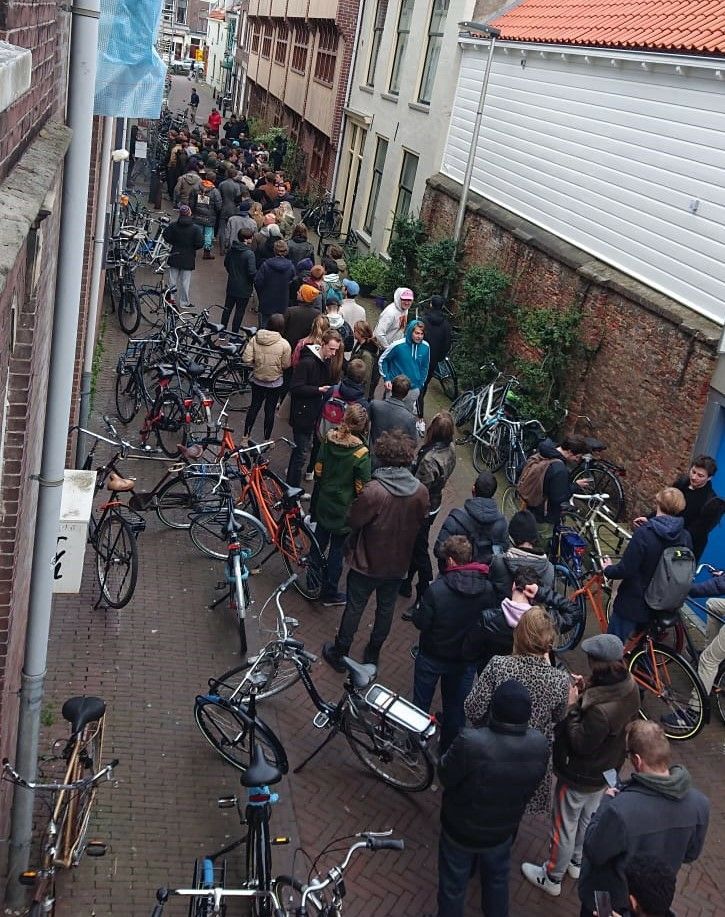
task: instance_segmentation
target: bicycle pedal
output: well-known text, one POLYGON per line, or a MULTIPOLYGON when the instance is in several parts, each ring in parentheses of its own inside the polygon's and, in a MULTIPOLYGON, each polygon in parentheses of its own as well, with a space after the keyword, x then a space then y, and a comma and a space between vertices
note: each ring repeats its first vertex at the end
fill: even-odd
POLYGON ((105 842, 97 840, 89 841, 85 849, 86 855, 92 857, 104 857, 107 851, 107 846, 105 842))
POLYGON ((313 719, 312 722, 315 727, 320 729, 328 727, 329 722, 329 717, 326 713, 318 712, 313 719))

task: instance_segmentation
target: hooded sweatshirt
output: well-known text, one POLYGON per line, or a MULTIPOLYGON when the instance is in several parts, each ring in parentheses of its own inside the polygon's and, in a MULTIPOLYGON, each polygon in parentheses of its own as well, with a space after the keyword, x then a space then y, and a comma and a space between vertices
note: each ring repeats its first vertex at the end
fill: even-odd
POLYGON ((400 298, 401 292, 407 288, 399 287, 394 292, 393 302, 386 306, 381 313, 374 330, 374 337, 386 348, 391 344, 404 336, 408 312, 407 305, 400 298))
POLYGON ((448 515, 444 521, 435 542, 434 553, 439 558, 442 544, 451 535, 466 535, 473 545, 473 560, 485 563, 490 563, 494 553, 504 550, 508 540, 508 525, 493 497, 473 497, 466 500, 463 508, 455 508, 448 515))
POLYGON ((625 874, 627 864, 633 857, 644 856, 654 858, 666 864, 676 874, 683 863, 691 863, 698 858, 703 848, 709 820, 710 803, 703 793, 692 787, 690 775, 684 767, 673 765, 668 777, 636 772, 615 797, 604 796, 586 834, 579 891, 583 904, 591 910, 594 905, 594 889, 610 891, 613 908, 621 913, 629 904, 625 874))
POLYGON ((310 509, 313 519, 330 532, 346 535, 350 530, 346 523, 348 511, 352 502, 361 492, 371 476, 370 455, 367 447, 359 437, 339 429, 330 431, 320 446, 314 468, 315 482, 310 509))
POLYGON ((430 359, 430 348, 426 340, 416 343, 412 339, 413 330, 420 323, 415 319, 408 322, 403 339, 396 341, 388 346, 379 359, 379 366, 381 374, 386 382, 401 374, 405 375, 410 381, 411 389, 421 389, 426 382, 430 359))
POLYGON ((552 460, 545 472, 543 480, 543 504, 537 507, 531 506, 527 507, 539 523, 545 522, 555 524, 559 521, 561 514, 561 505, 569 501, 574 491, 569 478, 569 471, 565 462, 555 443, 549 437, 540 442, 537 452, 544 458, 552 460))
POLYGON ((344 350, 350 350, 352 347, 352 330, 341 314, 333 312, 328 312, 327 316, 332 330, 336 330, 340 334, 343 341, 343 346, 344 350))
POLYGON ((425 337, 429 344, 431 355, 431 367, 434 367, 450 353, 452 341, 452 333, 450 323, 441 310, 432 308, 425 315, 423 320, 425 325, 425 337))
POLYGON ((283 371, 291 365, 291 349, 289 344, 279 332, 263 329, 257 332, 248 343, 242 357, 244 363, 253 365, 251 380, 267 385, 271 383, 281 383, 283 371))
POLYGON ((196 171, 190 171, 181 176, 177 182, 174 191, 174 200, 177 205, 189 205, 190 196, 192 192, 199 192, 202 186, 202 180, 196 171))
POLYGON ((536 573, 542 588, 549 590, 553 589, 555 573, 553 565, 544 552, 536 549, 528 549, 513 547, 504 553, 496 556, 492 559, 490 575, 494 587, 501 598, 510 596, 513 580, 517 571, 524 567, 532 568, 536 573))
POLYGON ((645 601, 644 596, 665 547, 670 546, 681 546, 692 547, 691 535, 684 527, 684 520, 680 517, 659 514, 634 530, 633 535, 620 561, 604 569, 604 575, 609 579, 617 579, 622 581, 614 602, 613 611, 626 620, 636 623, 643 623, 648 621, 652 613, 645 601))

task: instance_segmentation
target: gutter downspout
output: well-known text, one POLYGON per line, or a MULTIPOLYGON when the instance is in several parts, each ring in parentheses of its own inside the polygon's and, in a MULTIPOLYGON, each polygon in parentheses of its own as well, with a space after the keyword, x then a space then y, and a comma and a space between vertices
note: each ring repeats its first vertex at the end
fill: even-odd
MULTIPOLYGON (((92 373, 96 339, 96 328, 101 296, 100 283, 104 260, 109 184, 111 168, 111 156, 115 117, 103 117, 101 149, 101 166, 96 205, 96 217, 93 242, 93 257, 90 283, 89 310, 86 323, 86 332, 81 383, 79 418, 79 426, 87 428, 90 414, 92 373)), ((79 432, 76 445, 75 466, 81 468, 84 460, 86 436, 79 432)))
POLYGON ((349 105, 353 78, 357 61, 360 35, 365 6, 365 0, 360 0, 354 40, 352 57, 349 70, 337 147, 331 187, 333 191, 333 197, 337 198, 337 191, 336 189, 342 152, 342 143, 344 136, 347 120, 347 116, 345 110, 349 105))
MULTIPOLYGON (((28 780, 34 780, 37 772, 37 754, 51 615, 54 559, 56 553, 72 391, 84 250, 80 242, 85 236, 93 124, 93 110, 101 0, 73 0, 69 65, 67 121, 73 132, 71 144, 65 156, 56 284, 44 436, 40 473, 24 663, 21 678, 19 722, 15 767, 28 780)), ((13 797, 8 865, 10 878, 5 901, 11 908, 21 906, 25 900, 25 889, 17 881, 17 876, 27 868, 32 840, 34 792, 24 788, 16 788, 13 797)))

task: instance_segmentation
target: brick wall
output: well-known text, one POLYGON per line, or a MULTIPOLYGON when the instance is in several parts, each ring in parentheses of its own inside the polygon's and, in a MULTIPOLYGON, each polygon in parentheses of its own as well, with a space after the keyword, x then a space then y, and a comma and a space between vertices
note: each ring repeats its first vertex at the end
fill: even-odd
MULTIPOLYGON (((719 327, 697 314, 484 199, 472 193, 463 232, 465 243, 464 267, 491 263, 513 277, 512 297, 516 303, 532 307, 563 308, 579 303, 583 312, 582 334, 588 356, 577 369, 572 384, 571 414, 586 414, 592 419, 597 436, 608 444, 606 455, 626 467, 627 516, 651 508, 653 494, 688 466, 702 419, 717 358, 719 327)), ((429 180, 420 215, 436 238, 451 236, 458 205, 458 185, 438 174, 429 180)))

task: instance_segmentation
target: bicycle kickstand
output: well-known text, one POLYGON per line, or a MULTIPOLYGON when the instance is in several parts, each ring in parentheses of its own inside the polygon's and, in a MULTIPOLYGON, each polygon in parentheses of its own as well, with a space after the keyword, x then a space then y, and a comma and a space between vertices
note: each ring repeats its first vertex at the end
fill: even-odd
POLYGON ((294 774, 299 773, 328 743, 332 741, 339 732, 339 728, 336 726, 330 730, 330 732, 318 747, 311 752, 293 771, 294 774))
POLYGON ((225 601, 231 602, 232 598, 232 590, 227 582, 223 582, 216 587, 217 589, 224 588, 225 590, 224 594, 218 599, 206 607, 210 610, 214 610, 225 601))

